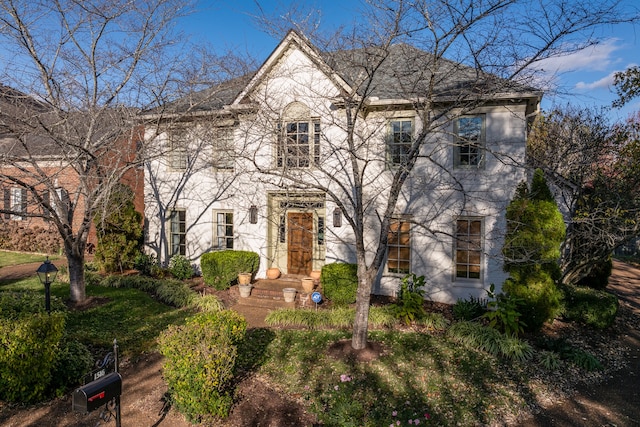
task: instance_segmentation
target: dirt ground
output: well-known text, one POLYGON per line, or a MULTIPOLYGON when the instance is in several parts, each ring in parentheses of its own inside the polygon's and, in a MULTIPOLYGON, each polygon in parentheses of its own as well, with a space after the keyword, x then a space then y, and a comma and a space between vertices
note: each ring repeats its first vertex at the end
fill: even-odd
MULTIPOLYGON (((542 404, 542 411, 523 421, 518 421, 515 425, 527 427, 640 426, 640 302, 640 270, 616 261, 608 289, 619 295, 621 307, 626 319, 612 333, 628 347, 627 362, 623 369, 612 373, 603 383, 580 385, 575 394, 564 400, 542 404)), ((192 426, 183 416, 167 406, 165 400, 166 386, 162 378, 162 359, 157 353, 143 355, 137 360, 126 360, 121 363, 123 385, 121 417, 123 426, 145 426, 188 427, 192 426)), ((238 401, 229 418, 218 425, 232 427, 258 426, 263 427, 314 426, 314 418, 295 399, 275 390, 255 375, 243 380, 238 387, 238 401)), ((31 427, 96 426, 101 419, 98 411, 85 415, 72 412, 71 396, 69 395, 43 404, 26 407, 13 406, 0 403, 0 425, 8 427, 31 427)), ((250 327, 263 327, 266 310, 234 305, 232 306, 246 316, 250 327)), ((37 266, 7 267, 0 269, 0 280, 14 279, 25 273, 32 274, 37 266)), ((232 304, 234 299, 227 295, 226 302, 232 304)), ((331 348, 332 352, 340 353, 339 348, 331 348)), ((114 425, 112 420, 100 425, 114 425)))

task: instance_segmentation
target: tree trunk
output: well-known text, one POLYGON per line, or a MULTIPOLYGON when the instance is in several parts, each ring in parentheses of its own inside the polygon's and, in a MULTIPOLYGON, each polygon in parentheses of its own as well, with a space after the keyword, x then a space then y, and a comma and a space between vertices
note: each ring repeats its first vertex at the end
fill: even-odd
POLYGON ((352 348, 356 350, 361 350, 366 348, 368 335, 368 321, 372 284, 372 276, 369 272, 363 259, 358 261, 358 285, 356 299, 356 309, 352 337, 352 348))
POLYGON ((74 251, 68 251, 67 254, 68 267, 70 284, 70 298, 72 303, 82 303, 86 298, 86 292, 84 276, 84 253, 82 252, 78 253, 74 251))

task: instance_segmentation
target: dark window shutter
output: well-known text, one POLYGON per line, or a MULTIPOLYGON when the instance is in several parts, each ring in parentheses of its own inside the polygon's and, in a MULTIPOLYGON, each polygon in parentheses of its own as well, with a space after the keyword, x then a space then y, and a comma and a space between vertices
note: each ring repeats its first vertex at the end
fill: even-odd
POLYGON ((27 217, 26 216, 28 204, 27 201, 27 190, 25 189, 21 189, 21 205, 20 209, 22 214, 25 214, 21 217, 24 221, 27 217))
POLYGON ((44 190, 42 194, 42 212, 44 217, 46 218, 50 217, 50 213, 48 209, 44 205, 50 206, 51 204, 50 195, 49 190, 44 190))
MULTIPOLYGON (((11 210, 11 194, 10 189, 6 188, 4 190, 4 209, 7 210, 11 210)), ((4 218, 8 220, 12 218, 10 213, 4 213, 4 218)))

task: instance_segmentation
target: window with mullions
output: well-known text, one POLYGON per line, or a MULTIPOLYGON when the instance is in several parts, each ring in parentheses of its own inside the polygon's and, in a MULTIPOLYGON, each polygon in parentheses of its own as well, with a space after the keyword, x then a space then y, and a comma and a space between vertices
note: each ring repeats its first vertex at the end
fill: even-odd
POLYGON ((279 126, 279 136, 277 150, 277 167, 298 168, 307 168, 313 165, 318 165, 320 160, 320 142, 321 128, 319 119, 310 121, 288 121, 279 126))
POLYGON ((412 120, 392 120, 389 125, 390 126, 387 147, 388 163, 393 167, 403 165, 407 163, 409 150, 410 150, 413 136, 413 124, 412 120))
POLYGON ((481 279, 482 241, 482 220, 475 218, 465 218, 456 220, 455 245, 455 258, 456 278, 471 279, 481 279))
POLYGON ((212 143, 212 162, 213 168, 217 171, 233 171, 234 167, 234 151, 233 128, 220 128, 215 134, 215 139, 212 143))
POLYGON ((484 163, 485 129, 485 115, 478 115, 476 116, 467 116, 458 118, 454 122, 455 143, 454 146, 454 166, 463 168, 466 167, 483 167, 484 163))
POLYGON ((397 218, 391 219, 390 228, 388 236, 388 248, 387 269, 389 273, 410 274, 410 259, 411 255, 410 242, 410 222, 397 218))
POLYGON ((170 238, 171 256, 178 255, 186 255, 186 210, 172 210, 170 213, 169 220, 170 238))
POLYGON ((214 227, 214 250, 218 250, 233 249, 234 234, 233 219, 233 213, 225 211, 218 211, 214 213, 215 222, 214 227))
POLYGON ((182 171, 186 170, 188 165, 187 138, 187 133, 186 129, 180 128, 175 128, 168 131, 169 142, 168 153, 167 152, 169 167, 172 169, 178 171, 182 171))
POLYGON ((4 189, 4 208, 9 211, 13 211, 13 214, 7 213, 5 215, 5 219, 20 220, 25 220, 27 217, 20 214, 26 214, 27 210, 27 190, 22 188, 4 189))

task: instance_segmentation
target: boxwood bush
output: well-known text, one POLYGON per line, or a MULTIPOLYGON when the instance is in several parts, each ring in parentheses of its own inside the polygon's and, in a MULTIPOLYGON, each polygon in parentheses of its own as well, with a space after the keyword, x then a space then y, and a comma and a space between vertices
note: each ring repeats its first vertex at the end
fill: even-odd
POLYGON ((231 309, 214 312, 199 313, 189 319, 184 326, 172 325, 159 336, 159 350, 166 358, 163 369, 163 373, 168 385, 172 400, 180 411, 191 421, 207 423, 213 421, 213 418, 226 418, 233 404, 234 374, 237 356, 237 346, 244 338, 247 324, 245 318, 231 309))
POLYGON ((325 265, 322 269, 321 278, 322 287, 326 298, 330 300, 337 305, 347 305, 355 302, 358 282, 357 273, 357 265, 353 264, 337 262, 325 265))
POLYGON ((232 285, 237 282, 238 274, 244 272, 254 274, 258 271, 259 265, 259 254, 249 251, 226 250, 207 253, 202 256, 200 262, 203 278, 205 283, 219 290, 227 289, 232 285))
POLYGON ((62 302, 52 297, 52 313, 45 313, 42 296, 24 292, 0 292, 0 400, 24 403, 32 403, 44 399, 48 394, 60 343, 64 332, 66 316, 62 302))

